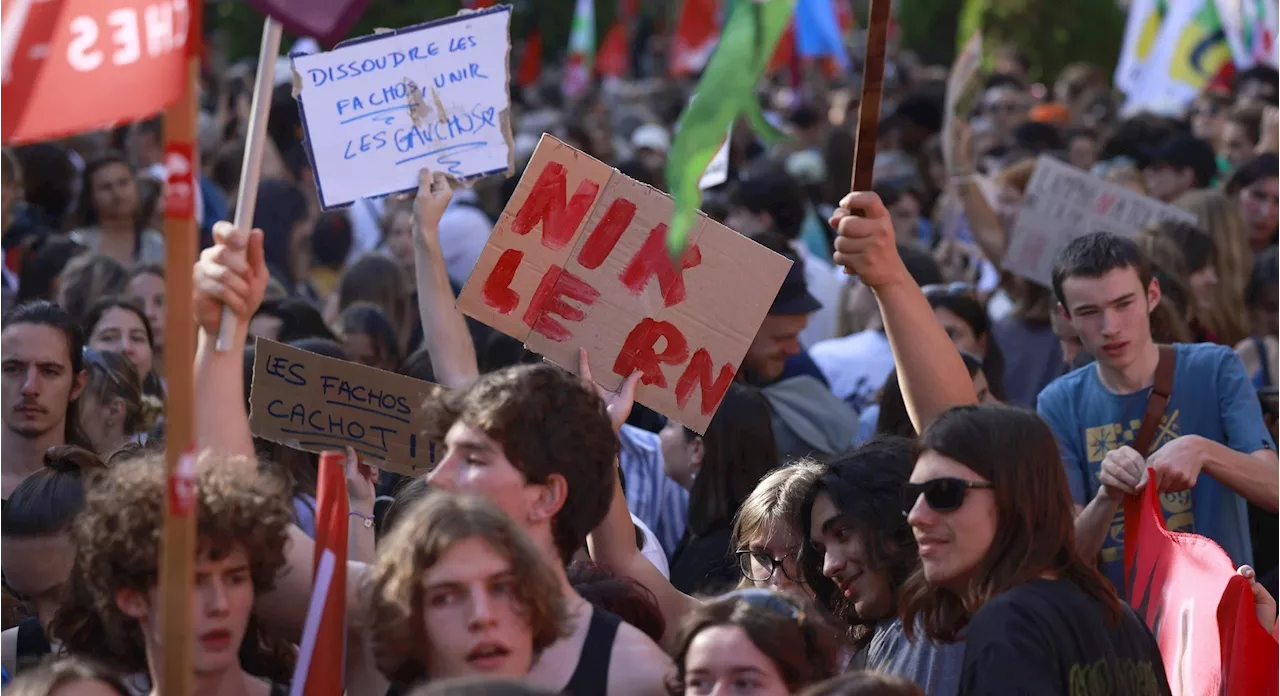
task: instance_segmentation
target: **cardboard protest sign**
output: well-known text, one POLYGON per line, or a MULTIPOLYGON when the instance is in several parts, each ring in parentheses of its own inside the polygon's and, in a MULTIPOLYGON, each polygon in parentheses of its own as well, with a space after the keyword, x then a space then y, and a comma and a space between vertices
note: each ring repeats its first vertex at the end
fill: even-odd
POLYGON ((643 373, 636 400, 698 432, 703 432, 731 383, 792 262, 701 214, 690 236, 688 250, 678 268, 667 251, 665 236, 673 205, 670 198, 545 134, 460 296, 459 307, 464 313, 525 342, 527 347, 566 369, 577 370, 578 348, 587 348, 593 377, 605 388, 616 390, 634 370, 643 373))
POLYGON ((1004 268, 1047 287, 1051 284, 1052 267, 1060 251, 1075 238, 1094 232, 1107 232, 1130 238, 1146 227, 1167 219, 1175 219, 1195 224, 1196 218, 1191 214, 1118 185, 1111 184, 1069 165, 1042 154, 1038 160, 1012 231, 1003 264, 1004 268))
POLYGON ((509 115, 508 71, 510 7, 505 5, 344 42, 331 51, 293 58, 294 85, 321 202, 325 210, 347 205, 358 199, 416 189, 419 169, 426 167, 462 181, 499 173, 510 173, 514 160, 509 115))
POLYGON ((437 385, 354 363, 330 358, 265 339, 257 339, 250 399, 251 405, 250 422, 253 435, 306 451, 340 450, 349 445, 362 455, 382 461, 382 468, 407 476, 422 475, 443 455, 443 446, 425 438, 424 406, 442 388, 437 385))

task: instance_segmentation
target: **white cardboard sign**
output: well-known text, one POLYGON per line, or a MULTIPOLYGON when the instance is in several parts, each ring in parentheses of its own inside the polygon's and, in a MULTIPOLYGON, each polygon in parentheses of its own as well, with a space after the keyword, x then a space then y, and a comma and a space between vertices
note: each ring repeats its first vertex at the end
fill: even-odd
POLYGON ((462 181, 500 173, 511 174, 514 161, 509 115, 510 6, 503 5, 477 12, 466 12, 440 20, 346 41, 331 51, 293 57, 294 86, 322 207, 331 210, 361 199, 417 189, 419 169, 426 167, 462 181))
POLYGON ((1061 250, 1074 239, 1095 232, 1107 232, 1131 238, 1146 227, 1168 219, 1174 219, 1195 224, 1196 218, 1189 213, 1121 186, 1106 182, 1072 166, 1043 155, 1038 159, 1010 237, 1010 243, 1003 262, 1004 268, 1047 287, 1051 285, 1052 269, 1061 250))

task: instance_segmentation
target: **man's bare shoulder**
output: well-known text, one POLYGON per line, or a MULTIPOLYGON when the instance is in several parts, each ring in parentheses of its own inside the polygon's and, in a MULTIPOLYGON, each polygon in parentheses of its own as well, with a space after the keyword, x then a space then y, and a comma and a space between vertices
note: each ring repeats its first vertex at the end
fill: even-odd
POLYGON ((674 664, 669 656, 650 638, 634 626, 624 622, 619 625, 612 651, 608 681, 609 687, 609 696, 663 696, 667 695, 667 680, 674 672, 674 664))

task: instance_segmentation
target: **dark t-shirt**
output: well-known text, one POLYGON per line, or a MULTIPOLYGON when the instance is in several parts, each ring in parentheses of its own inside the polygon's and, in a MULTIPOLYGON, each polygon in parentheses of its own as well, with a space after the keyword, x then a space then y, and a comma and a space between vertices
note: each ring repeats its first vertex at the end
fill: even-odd
POLYGON ((966 643, 960 695, 1039 696, 1102 696, 1123 694, 1127 696, 1168 696, 1170 692, 1158 646, 1148 628, 1126 604, 1120 624, 1115 628, 1109 627, 1101 606, 1073 583, 1063 580, 1035 580, 1014 588, 987 602, 973 617, 965 634, 966 643))

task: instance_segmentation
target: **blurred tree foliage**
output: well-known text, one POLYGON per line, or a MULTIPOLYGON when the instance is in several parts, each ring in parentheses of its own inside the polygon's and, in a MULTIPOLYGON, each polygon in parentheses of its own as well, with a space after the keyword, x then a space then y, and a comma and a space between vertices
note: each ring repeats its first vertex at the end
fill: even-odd
MULTIPOLYGON (((206 5, 206 32, 218 36, 231 62, 256 57, 261 41, 262 15, 242 0, 217 0, 206 5)), ((527 0, 523 2, 507 0, 515 6, 512 22, 512 42, 522 39, 535 26, 541 31, 544 42, 544 54, 549 60, 563 53, 566 48, 575 5, 574 0, 527 0)), ((462 6, 461 0, 372 0, 361 19, 349 35, 355 37, 370 34, 378 27, 397 28, 425 22, 455 14, 462 6)), ((601 42, 616 13, 616 2, 597 0, 595 9, 597 28, 597 43, 601 42)), ((282 50, 288 50, 296 37, 286 36, 282 44, 282 50)), ((641 3, 645 10, 650 3, 641 3)))
POLYGON ((1026 55, 1030 63, 1030 78, 1039 81, 1052 81, 1064 67, 1075 62, 1088 62, 1108 71, 1115 66, 1121 46, 1126 15, 1116 0, 896 0, 904 48, 915 50, 931 62, 949 64, 964 41, 978 28, 982 29, 988 57, 1005 44, 1013 45, 1026 55))

